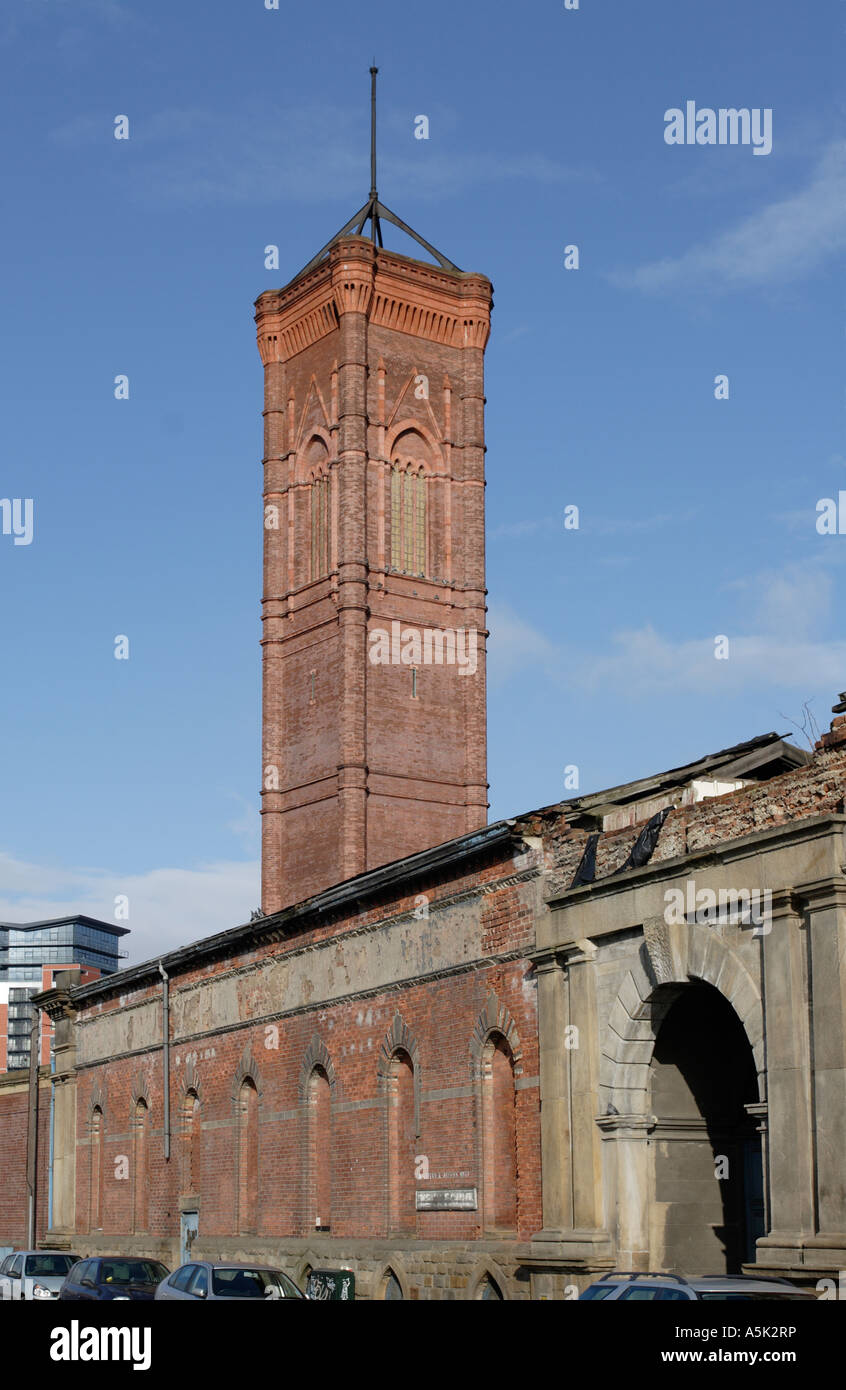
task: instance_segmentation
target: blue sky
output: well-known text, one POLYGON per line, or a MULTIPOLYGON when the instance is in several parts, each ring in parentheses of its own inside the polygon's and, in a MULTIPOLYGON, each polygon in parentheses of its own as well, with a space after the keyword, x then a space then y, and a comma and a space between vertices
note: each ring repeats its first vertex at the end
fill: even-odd
POLYGON ((489 662, 489 769, 492 820, 565 797, 564 767, 578 764, 582 792, 661 770, 796 720, 807 700, 821 727, 846 679, 843 623, 845 537, 816 534, 816 502, 846 489, 844 318, 846 167, 842 82, 846 9, 841 0, 717 0, 695 7, 672 0, 582 0, 576 12, 555 3, 289 6, 271 12, 256 0, 4 0, 0 28, 3 140, 1 497, 34 498, 33 543, 0 534, 2 797, 0 801, 0 918, 19 920, 77 910, 111 918, 115 894, 128 894, 134 959, 244 920, 258 901, 261 372, 251 314, 255 295, 290 278, 367 198, 370 61, 380 64, 380 192, 385 202, 460 265, 490 275, 496 299, 487 363, 489 662), (666 145, 664 111, 686 104, 772 109, 773 147, 666 145), (264 270, 265 245, 280 245, 280 271, 264 270), (130 661, 113 659, 116 634, 130 637, 130 661), (114 377, 129 375, 130 399, 114 400, 114 377), (580 269, 564 269, 564 246, 579 245, 580 269), (130 140, 113 139, 116 115, 129 116, 130 140), (564 530, 565 506, 579 506, 580 530, 564 530), (730 637, 729 660, 714 660, 714 637, 730 637), (729 375, 729 400, 714 400, 716 375, 729 375), (414 139, 416 115, 429 116, 429 140, 414 139))

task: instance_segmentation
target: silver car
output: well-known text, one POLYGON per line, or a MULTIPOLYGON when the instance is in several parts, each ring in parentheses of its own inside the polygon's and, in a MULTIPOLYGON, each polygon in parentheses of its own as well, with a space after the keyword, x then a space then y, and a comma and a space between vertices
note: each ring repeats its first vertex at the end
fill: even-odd
POLYGON ((78 1259, 77 1255, 58 1251, 41 1250, 14 1252, 6 1257, 0 1265, 0 1300, 11 1301, 40 1301, 58 1298, 60 1288, 70 1268, 78 1259))
POLYGON ((816 1299, 816 1293, 791 1283, 788 1279, 751 1276, 721 1276, 685 1277, 680 1275, 624 1272, 612 1272, 584 1289, 579 1300, 626 1301, 657 1301, 718 1300, 752 1302, 763 1301, 788 1301, 816 1299))
POLYGON ((155 1293, 155 1300, 180 1300, 187 1301, 248 1299, 269 1301, 281 1299, 305 1299, 305 1295, 284 1272, 266 1266, 228 1262, 193 1261, 181 1266, 159 1284, 155 1293))

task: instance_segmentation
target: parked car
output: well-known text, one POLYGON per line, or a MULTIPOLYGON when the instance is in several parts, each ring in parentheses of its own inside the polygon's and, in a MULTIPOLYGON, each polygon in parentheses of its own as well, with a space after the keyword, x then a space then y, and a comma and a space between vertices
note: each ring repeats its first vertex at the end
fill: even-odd
POLYGON ((580 1300, 680 1301, 684 1300, 781 1301, 816 1299, 815 1293, 792 1283, 788 1279, 751 1276, 719 1276, 687 1277, 671 1274, 611 1272, 586 1288, 580 1296, 580 1300))
POLYGON ((169 1273, 168 1268, 160 1262, 151 1259, 117 1256, 103 1256, 80 1260, 69 1270, 60 1290, 59 1297, 62 1301, 77 1300, 102 1301, 152 1300, 157 1286, 169 1273))
POLYGON ((58 1251, 40 1250, 36 1251, 18 1251, 7 1255, 0 1266, 0 1300, 10 1301, 38 1301, 58 1298, 60 1288, 69 1270, 77 1259, 77 1255, 58 1251))
POLYGON ((305 1295, 289 1277, 281 1270, 259 1265, 222 1262, 193 1261, 180 1267, 160 1283, 155 1293, 156 1300, 185 1300, 189 1301, 250 1299, 265 1300, 288 1299, 305 1299, 305 1295))

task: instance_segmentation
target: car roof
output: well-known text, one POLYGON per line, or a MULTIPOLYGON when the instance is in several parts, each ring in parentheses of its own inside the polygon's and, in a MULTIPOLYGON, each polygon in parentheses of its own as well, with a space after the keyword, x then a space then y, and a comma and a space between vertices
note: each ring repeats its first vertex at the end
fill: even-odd
POLYGON ((117 1254, 100 1254, 80 1257, 80 1260, 112 1261, 149 1262, 161 1264, 164 1263, 157 1257, 140 1256, 115 1253, 117 1254))
POLYGON ((691 1277, 688 1281, 695 1289, 749 1289, 753 1291, 757 1289, 770 1289, 775 1291, 784 1289, 802 1291, 799 1286, 786 1279, 764 1276, 742 1275, 740 1276, 711 1276, 691 1277))
POLYGON ((610 1271, 595 1282, 612 1284, 644 1282, 667 1283, 705 1290, 718 1289, 747 1289, 751 1291, 765 1289, 778 1290, 782 1289, 803 1291, 801 1287, 784 1278, 772 1276, 750 1274, 689 1276, 672 1273, 643 1271, 638 1272, 620 1271, 610 1271))
POLYGON ((691 1281, 686 1277, 671 1273, 656 1273, 645 1271, 639 1272, 617 1271, 610 1271, 595 1282, 602 1283, 617 1283, 626 1282, 633 1283, 641 1280, 648 1281, 663 1281, 668 1283, 686 1285, 691 1281))
POLYGON ((245 1259, 210 1259, 204 1261, 197 1261, 197 1264, 207 1264, 212 1269, 263 1269, 272 1270, 275 1276, 286 1272, 277 1265, 255 1265, 245 1259))
POLYGON ((80 1257, 73 1253, 66 1250, 44 1249, 40 1249, 34 1250, 30 1249, 28 1250, 18 1250, 11 1252, 9 1257, 20 1255, 30 1256, 31 1255, 58 1255, 65 1256, 76 1261, 80 1257))
POLYGON ((184 1268, 189 1265, 204 1265, 215 1270, 228 1269, 259 1270, 277 1272, 282 1272, 279 1267, 256 1263, 235 1260, 225 1261, 189 1260, 179 1267, 184 1268))

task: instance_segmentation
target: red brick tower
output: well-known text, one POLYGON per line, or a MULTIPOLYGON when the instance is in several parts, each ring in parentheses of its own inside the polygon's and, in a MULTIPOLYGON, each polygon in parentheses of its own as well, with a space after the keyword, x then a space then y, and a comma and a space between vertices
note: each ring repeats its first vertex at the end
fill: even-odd
POLYGON ((300 274, 281 290, 264 292, 256 302, 258 345, 265 371, 264 496, 262 907, 269 914, 359 873, 481 827, 487 812, 485 668, 484 459, 484 352, 490 326, 491 286, 485 276, 461 272, 390 213, 371 188, 371 200, 300 274), (380 216, 398 224, 436 257, 435 265, 382 249, 380 216), (369 217, 372 236, 359 234, 369 217))

